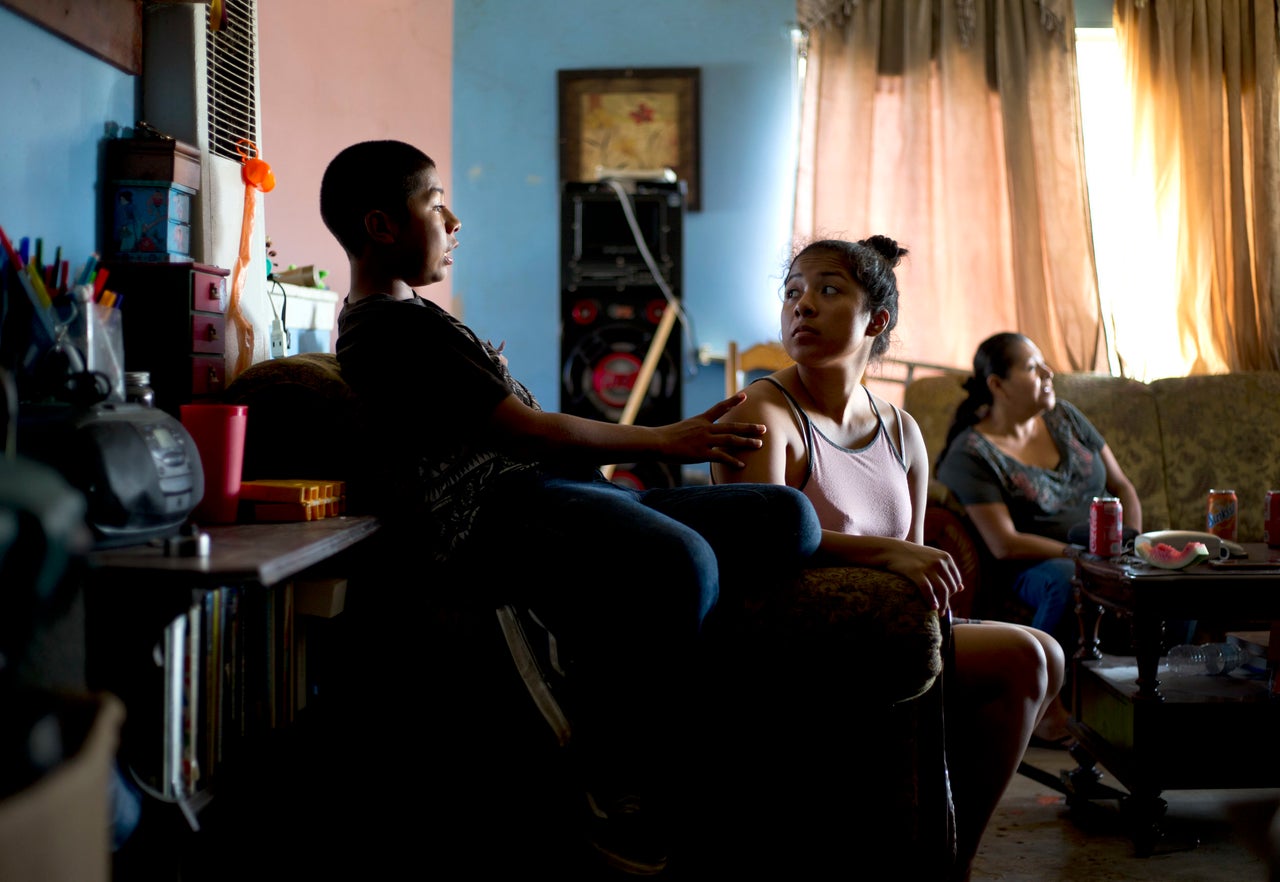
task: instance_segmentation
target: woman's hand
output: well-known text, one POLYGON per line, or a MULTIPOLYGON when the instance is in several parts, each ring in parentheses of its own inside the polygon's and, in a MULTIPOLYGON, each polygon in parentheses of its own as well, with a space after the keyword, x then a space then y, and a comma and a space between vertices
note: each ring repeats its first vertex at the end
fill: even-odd
POLYGON ((901 575, 915 583, 934 609, 943 610, 948 609, 950 597, 963 589, 962 577, 958 567, 948 552, 929 546, 904 541, 892 543, 884 552, 883 567, 901 575))
POLYGON ((767 429, 763 424, 742 422, 720 423, 716 421, 747 398, 744 392, 720 402, 698 416, 656 428, 660 436, 659 446, 666 458, 680 462, 718 462, 740 469, 744 465, 732 452, 742 449, 759 449, 763 444, 761 437, 767 429))

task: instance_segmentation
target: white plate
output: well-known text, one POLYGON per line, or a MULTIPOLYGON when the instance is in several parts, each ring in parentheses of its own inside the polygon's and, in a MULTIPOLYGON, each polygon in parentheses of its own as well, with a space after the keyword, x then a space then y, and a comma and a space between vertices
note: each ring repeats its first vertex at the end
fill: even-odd
POLYGON ((1213 534, 1205 532, 1178 530, 1167 530, 1143 533, 1137 536, 1134 541, 1135 546, 1141 541, 1146 540, 1153 544, 1164 543, 1181 551, 1189 542, 1201 542, 1205 545, 1211 559, 1220 558, 1224 559, 1233 555, 1244 556, 1245 552, 1242 546, 1232 542, 1226 541, 1213 534))

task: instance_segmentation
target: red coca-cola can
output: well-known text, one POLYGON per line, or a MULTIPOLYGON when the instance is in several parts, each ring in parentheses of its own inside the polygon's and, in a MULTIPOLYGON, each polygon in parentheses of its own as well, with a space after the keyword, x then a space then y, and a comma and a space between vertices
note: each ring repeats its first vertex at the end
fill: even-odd
POLYGON ((1237 495, 1233 489, 1211 489, 1208 494, 1206 524, 1207 531, 1225 540, 1233 542, 1237 541, 1237 530, 1238 518, 1237 495))
POLYGON ((1123 509, 1120 500, 1114 497, 1094 497, 1091 502, 1089 520, 1089 552, 1094 555, 1105 557, 1117 557, 1122 553, 1123 543, 1123 509))
POLYGON ((1264 499, 1263 528, 1263 541, 1271 547, 1280 547, 1280 490, 1268 490, 1264 499))

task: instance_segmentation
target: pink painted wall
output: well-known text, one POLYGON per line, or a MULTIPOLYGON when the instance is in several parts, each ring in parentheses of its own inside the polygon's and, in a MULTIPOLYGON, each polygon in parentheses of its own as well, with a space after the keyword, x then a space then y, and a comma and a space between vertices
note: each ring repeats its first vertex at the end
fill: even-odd
MULTIPOLYGON (((263 218, 280 267, 313 265, 328 272, 327 286, 345 296, 349 280, 346 256, 322 222, 318 208, 320 181, 328 161, 344 147, 361 140, 393 138, 416 144, 435 159, 448 195, 451 189, 451 121, 453 0, 271 0, 259 3, 261 132, 259 142, 262 157, 271 164, 278 184, 264 199, 263 218)), ((452 299, 451 282, 447 281, 419 292, 448 307, 452 299)))

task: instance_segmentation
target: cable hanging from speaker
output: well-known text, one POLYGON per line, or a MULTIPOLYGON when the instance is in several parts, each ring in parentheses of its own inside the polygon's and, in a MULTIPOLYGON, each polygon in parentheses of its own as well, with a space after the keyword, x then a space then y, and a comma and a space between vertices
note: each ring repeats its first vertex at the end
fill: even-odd
MULTIPOLYGON (((691 321, 681 302, 675 297, 648 247, 635 215, 629 195, 617 179, 605 177, 601 181, 611 188, 620 202, 624 215, 640 253, 656 284, 669 304, 675 311, 676 317, 685 327, 691 343, 695 338, 691 321)), ((682 353, 681 360, 689 363, 690 368, 695 364, 682 353)), ((659 348, 666 343, 658 340, 659 348)))
MULTIPOLYGON (((629 198, 619 182, 613 179, 604 179, 618 198, 639 250, 654 280, 666 299, 667 304, 631 390, 629 397, 618 420, 619 424, 628 425, 633 423, 675 321, 683 315, 683 310, 657 266, 640 230, 629 198)), ((601 470, 606 479, 612 479, 617 463, 603 465, 601 470)))

